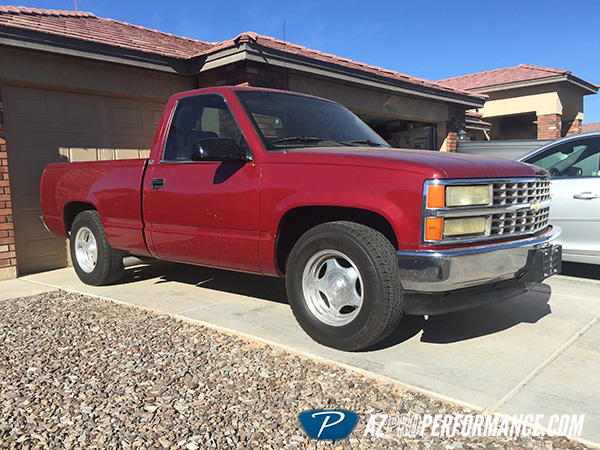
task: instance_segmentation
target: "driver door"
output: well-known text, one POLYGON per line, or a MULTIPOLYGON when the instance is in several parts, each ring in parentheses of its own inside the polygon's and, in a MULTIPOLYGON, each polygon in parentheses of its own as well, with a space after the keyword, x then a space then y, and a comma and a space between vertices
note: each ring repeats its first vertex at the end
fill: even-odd
POLYGON ((258 272, 259 167, 253 162, 211 161, 192 161, 192 154, 202 139, 232 138, 241 145, 247 147, 245 140, 223 97, 215 93, 181 98, 176 107, 171 123, 162 158, 149 166, 144 180, 143 203, 147 242, 153 254, 162 259, 219 267, 258 272))

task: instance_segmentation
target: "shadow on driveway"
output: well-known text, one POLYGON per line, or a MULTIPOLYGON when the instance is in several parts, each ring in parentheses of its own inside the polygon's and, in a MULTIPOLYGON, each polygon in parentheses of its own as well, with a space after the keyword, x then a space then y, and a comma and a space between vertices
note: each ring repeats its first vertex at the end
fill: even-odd
MULTIPOLYGON (((533 290, 508 300, 471 309, 437 316, 405 316, 395 331, 384 340, 364 350, 364 352, 375 351, 395 346, 413 338, 421 333, 420 341, 425 343, 444 344, 458 342, 496 333, 510 328, 522 323, 535 323, 552 312, 548 303, 551 293, 551 287, 545 284, 538 284, 533 290)), ((162 261, 151 261, 144 264, 128 268, 119 283, 124 285, 146 280, 156 279, 155 284, 171 282, 188 284, 207 289, 255 298, 283 304, 288 304, 284 279, 162 261)))
POLYGON ((205 267, 155 260, 146 263, 127 268, 121 280, 117 284, 123 285, 158 278, 156 284, 171 282, 182 283, 213 290, 262 299, 284 304, 288 304, 285 288, 285 280, 281 278, 263 276, 205 267))
POLYGON ((487 305, 463 311, 435 316, 405 316, 395 331, 384 340, 364 351, 372 351, 379 350, 400 344, 416 336, 421 333, 420 342, 439 344, 447 344, 471 339, 500 332, 522 323, 535 323, 552 312, 548 302, 551 295, 551 287, 545 284, 538 284, 533 290, 502 302, 487 305))

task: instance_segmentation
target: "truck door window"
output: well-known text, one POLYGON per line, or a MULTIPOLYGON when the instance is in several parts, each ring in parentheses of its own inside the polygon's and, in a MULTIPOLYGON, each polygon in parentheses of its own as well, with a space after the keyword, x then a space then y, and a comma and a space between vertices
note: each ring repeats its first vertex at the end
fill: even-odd
POLYGON ((224 100, 220 95, 208 94, 181 98, 178 102, 172 119, 163 154, 163 161, 191 161, 191 157, 197 143, 203 139, 226 138, 233 138, 239 145, 244 145, 244 139, 237 125, 224 100))

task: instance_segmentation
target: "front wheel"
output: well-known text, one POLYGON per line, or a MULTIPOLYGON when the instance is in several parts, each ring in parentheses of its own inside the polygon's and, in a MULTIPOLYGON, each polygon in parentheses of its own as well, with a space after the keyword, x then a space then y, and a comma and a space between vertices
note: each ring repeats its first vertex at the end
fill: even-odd
POLYGON ((403 315, 403 291, 398 274, 396 253, 392 245, 381 233, 364 225, 341 221, 322 224, 306 232, 294 246, 288 260, 286 274, 288 298, 295 316, 302 328, 317 342, 338 349, 352 351, 363 349, 383 339, 395 329, 403 315))
POLYGON ((70 250, 73 263, 76 272, 81 281, 87 284, 96 286, 110 284, 119 280, 123 273, 123 253, 112 248, 106 237, 99 214, 95 209, 79 213, 73 223, 70 236, 70 250))

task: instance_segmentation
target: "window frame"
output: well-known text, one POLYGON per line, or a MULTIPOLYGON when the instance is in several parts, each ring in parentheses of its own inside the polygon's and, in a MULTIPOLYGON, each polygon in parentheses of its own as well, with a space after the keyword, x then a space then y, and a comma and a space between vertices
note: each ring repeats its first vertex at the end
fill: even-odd
POLYGON ((222 100, 226 110, 228 111, 242 139, 242 143, 240 144, 244 149, 249 161, 253 160, 254 157, 246 137, 225 96, 219 93, 214 93, 195 94, 182 97, 178 99, 173 108, 170 116, 162 149, 160 163, 171 164, 187 164, 192 163, 196 164, 201 163, 213 163, 216 161, 195 161, 191 159, 181 160, 165 159, 165 154, 170 133, 170 130, 181 102, 186 101, 187 99, 203 97, 217 97, 222 100))

